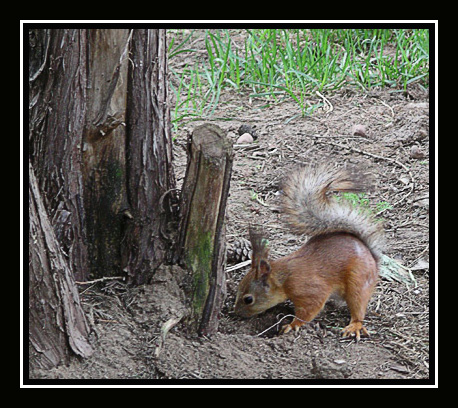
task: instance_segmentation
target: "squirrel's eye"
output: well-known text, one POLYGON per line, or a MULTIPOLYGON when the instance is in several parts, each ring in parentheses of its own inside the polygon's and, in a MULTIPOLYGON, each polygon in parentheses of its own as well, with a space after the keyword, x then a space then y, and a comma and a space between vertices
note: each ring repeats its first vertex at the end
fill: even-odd
POLYGON ((248 305, 252 304, 254 300, 252 295, 247 295, 243 297, 243 300, 246 305, 248 305))

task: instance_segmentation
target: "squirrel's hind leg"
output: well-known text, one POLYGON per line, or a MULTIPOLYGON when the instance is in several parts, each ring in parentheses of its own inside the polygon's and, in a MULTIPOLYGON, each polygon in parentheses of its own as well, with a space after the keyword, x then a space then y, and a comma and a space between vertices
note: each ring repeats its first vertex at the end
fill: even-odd
POLYGON ((376 271, 368 270, 363 271, 359 269, 351 272, 355 279, 349 279, 344 296, 351 314, 351 319, 349 325, 344 328, 342 332, 342 336, 345 337, 355 336, 357 342, 360 340, 361 335, 370 336, 367 330, 363 325, 363 321, 365 317, 367 306, 376 284, 376 271))

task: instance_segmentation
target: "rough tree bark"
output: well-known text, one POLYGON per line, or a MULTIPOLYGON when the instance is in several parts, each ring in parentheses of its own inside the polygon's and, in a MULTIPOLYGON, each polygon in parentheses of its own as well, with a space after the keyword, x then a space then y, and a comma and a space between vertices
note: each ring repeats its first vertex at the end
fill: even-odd
POLYGON ((128 51, 131 35, 131 30, 94 29, 87 32, 87 111, 83 142, 83 162, 84 196, 87 235, 89 276, 96 277, 121 275, 121 248, 123 236, 123 214, 127 206, 125 182, 125 116, 126 104, 128 51))
POLYGON ((87 276, 87 255, 81 150, 86 111, 86 30, 34 29, 29 31, 29 229, 29 363, 31 368, 38 367, 48 368, 68 361, 71 351, 81 356, 88 356, 93 352, 87 340, 88 330, 73 279, 84 280, 87 276))
POLYGON ((168 254, 169 223, 175 210, 176 194, 172 163, 170 112, 167 103, 167 70, 165 30, 71 30, 61 29, 51 30, 33 29, 29 31, 30 123, 29 147, 31 160, 57 237, 78 281, 105 276, 119 275, 124 269, 133 285, 146 282, 153 271, 168 254))
POLYGON ((169 224, 173 218, 176 198, 175 181, 172 166, 172 144, 170 124, 170 113, 167 103, 167 70, 165 30, 149 30, 135 29, 132 34, 130 59, 127 84, 126 141, 126 173, 128 208, 125 212, 126 220, 126 230, 123 248, 123 268, 128 273, 129 281, 134 284, 141 284, 149 281, 156 268, 165 260, 170 248, 169 238, 170 228, 169 224))
POLYGON ((29 29, 29 155, 31 166, 37 179, 34 200, 30 202, 31 231, 29 235, 30 277, 30 349, 38 357, 31 359, 31 364, 41 368, 66 362, 72 350, 78 355, 88 355, 91 351, 84 344, 87 331, 77 298, 77 290, 68 274, 73 273, 76 280, 85 281, 91 274, 95 277, 111 275, 126 269, 132 284, 145 283, 153 271, 164 259, 170 247, 167 240, 170 216, 177 209, 171 205, 176 196, 175 183, 171 166, 172 159, 169 109, 167 105, 166 47, 165 30, 131 30, 41 29, 29 29), (49 219, 47 226, 36 203, 40 194, 49 219))
POLYGON ((63 255, 47 214, 30 161, 29 162, 29 243, 29 308, 29 368, 51 368, 61 364, 69 363, 70 351, 68 344, 74 353, 83 357, 88 357, 94 352, 88 341, 88 335, 89 331, 85 316, 80 304, 78 292, 75 285, 73 275, 63 255))
POLYGON ((41 193, 58 241, 77 280, 84 280, 87 276, 87 253, 83 196, 82 163, 81 154, 82 138, 86 112, 86 30, 63 29, 49 30, 34 29, 29 31, 29 154, 41 193))
POLYGON ((180 235, 179 244, 181 251, 180 258, 192 275, 190 291, 191 314, 188 324, 200 334, 207 335, 216 333, 218 325, 218 316, 226 293, 224 272, 226 258, 225 235, 225 212, 231 174, 233 157, 232 144, 225 134, 219 127, 209 124, 205 124, 194 129, 188 144, 188 161, 186 175, 182 190, 180 235))

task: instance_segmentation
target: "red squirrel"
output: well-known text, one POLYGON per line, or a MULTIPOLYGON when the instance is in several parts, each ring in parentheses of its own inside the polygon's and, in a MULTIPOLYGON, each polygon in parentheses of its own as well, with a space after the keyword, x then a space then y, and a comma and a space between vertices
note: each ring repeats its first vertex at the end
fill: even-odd
POLYGON ((251 268, 239 284, 235 307, 235 313, 243 317, 250 317, 260 313, 288 299, 294 303, 295 317, 291 323, 284 326, 280 333, 287 333, 293 329, 296 331, 304 324, 311 321, 320 311, 331 294, 338 293, 346 302, 351 314, 350 324, 342 330, 343 337, 354 336, 358 342, 361 335, 369 335, 363 324, 367 305, 377 282, 379 263, 382 252, 383 232, 381 224, 375 221, 373 216, 356 208, 344 200, 337 200, 331 192, 356 192, 365 191, 368 187, 365 177, 360 173, 346 169, 339 169, 331 164, 305 167, 291 174, 287 179, 283 187, 283 212, 287 218, 287 222, 293 232, 311 237, 306 244, 291 254, 275 260, 269 259, 267 242, 259 231, 250 229, 250 239, 252 246, 252 259, 251 268))

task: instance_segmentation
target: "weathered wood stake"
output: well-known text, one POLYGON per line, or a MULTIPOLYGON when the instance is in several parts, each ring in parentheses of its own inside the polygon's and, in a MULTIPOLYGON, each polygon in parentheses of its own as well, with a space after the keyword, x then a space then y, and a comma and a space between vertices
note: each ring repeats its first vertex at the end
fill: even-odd
POLYGON ((180 259, 190 272, 192 277, 190 286, 191 314, 188 323, 201 335, 208 335, 216 332, 218 325, 218 317, 226 292, 224 270, 226 261, 225 232, 225 212, 230 182, 233 158, 232 143, 218 126, 211 124, 205 124, 195 128, 188 142, 188 159, 187 170, 182 190, 180 237, 180 259))

